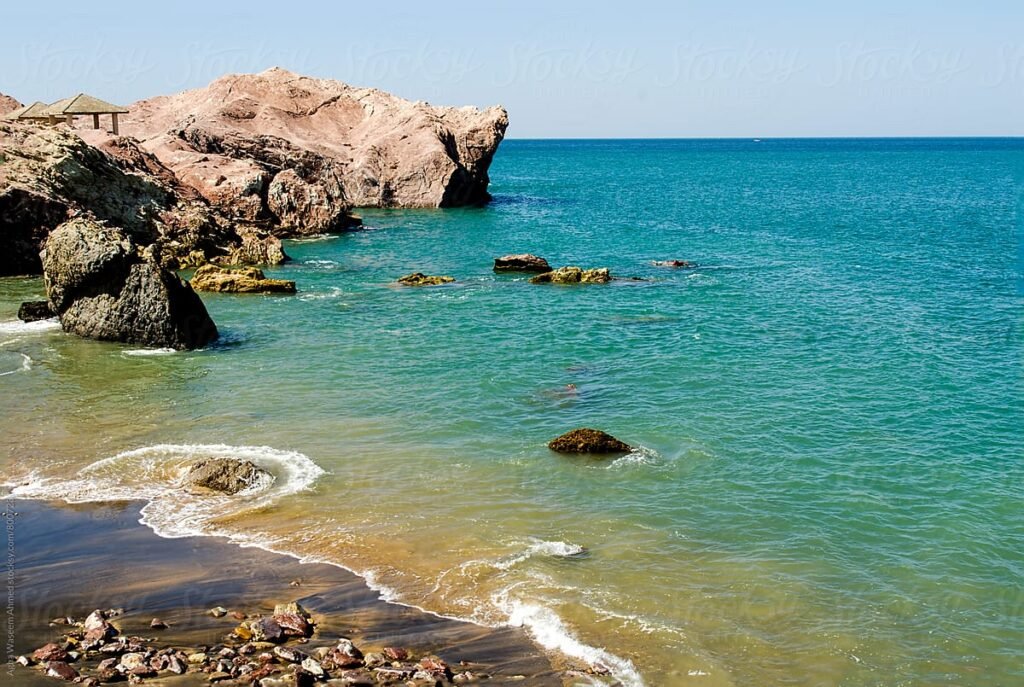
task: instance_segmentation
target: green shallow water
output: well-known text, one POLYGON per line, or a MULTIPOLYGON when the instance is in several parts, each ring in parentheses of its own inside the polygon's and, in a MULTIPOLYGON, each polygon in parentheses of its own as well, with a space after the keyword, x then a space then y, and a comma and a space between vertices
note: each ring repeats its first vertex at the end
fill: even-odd
POLYGON ((10 323, 19 301, 41 294, 41 280, 0 280, 0 375, 2 478, 78 500, 111 497, 89 487, 97 474, 124 494, 173 477, 175 461, 205 451, 195 445, 264 446, 301 453, 325 473, 284 474, 294 455, 238 449, 306 489, 215 508, 151 491, 150 525, 168 535, 205 531, 353 568, 392 598, 438 612, 488 623, 523 623, 547 646, 608 665, 628 685, 1014 685, 1024 683, 1024 386, 1022 382, 1021 199, 1024 142, 1017 140, 505 142, 492 168, 493 204, 481 209, 366 212, 364 232, 287 245, 294 262, 267 274, 298 281, 297 297, 202 295, 225 337, 211 350, 158 356, 10 323), (649 280, 583 287, 538 286, 490 271, 493 256, 518 251, 649 280), (600 427, 642 448, 626 458, 599 461, 558 457, 545 448, 546 440, 580 424, 600 427), (416 270, 457 276, 456 285, 425 289, 395 288, 394 278, 416 270), (651 259, 695 259, 697 271, 655 268, 651 259), (123 451, 165 445, 108 462, 79 476, 78 470, 123 451))

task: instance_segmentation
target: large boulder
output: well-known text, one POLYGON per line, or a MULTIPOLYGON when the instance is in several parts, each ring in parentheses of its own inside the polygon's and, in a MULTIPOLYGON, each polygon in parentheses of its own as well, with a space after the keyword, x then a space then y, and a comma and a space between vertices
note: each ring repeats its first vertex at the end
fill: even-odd
POLYGON ((121 229, 107 227, 90 219, 76 218, 64 223, 51 233, 46 242, 43 257, 44 278, 50 307, 59 317, 65 331, 89 338, 179 349, 199 348, 216 339, 218 333, 202 302, 192 289, 175 274, 161 266, 159 252, 153 246, 141 251, 130 236, 121 229))
POLYGON ((627 453, 633 450, 631 446, 600 430, 588 428, 578 428, 551 440, 548 444, 549 449, 562 453, 611 454, 620 453, 627 453))
POLYGON ((532 254, 511 254, 494 259, 494 271, 499 272, 509 271, 543 273, 550 272, 552 268, 546 259, 532 254))
POLYGON ((228 292, 239 293, 296 293, 296 285, 294 281, 266 278, 262 270, 254 267, 244 267, 232 269, 209 264, 198 268, 189 282, 196 291, 228 292))
POLYGON ((567 266, 532 277, 530 283, 576 284, 607 283, 612 280, 610 271, 606 268, 583 269, 576 266, 567 266))
POLYGON ((134 103, 123 119, 122 129, 142 142, 142 146, 215 205, 240 218, 265 222, 279 236, 341 230, 352 225, 351 207, 447 207, 487 202, 488 168, 508 125, 507 112, 498 106, 487 109, 439 107, 403 99, 372 88, 357 88, 335 80, 311 78, 275 68, 256 74, 234 74, 221 77, 204 88, 134 103))
POLYGON ((254 486, 268 483, 273 480, 272 474, 250 461, 225 458, 199 459, 190 465, 184 479, 187 486, 229 494, 234 494, 254 486))

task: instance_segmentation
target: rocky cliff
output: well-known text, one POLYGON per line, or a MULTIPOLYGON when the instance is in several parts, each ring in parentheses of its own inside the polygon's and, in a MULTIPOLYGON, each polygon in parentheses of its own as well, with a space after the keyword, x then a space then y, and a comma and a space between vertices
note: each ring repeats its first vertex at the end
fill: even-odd
POLYGON ((504 108, 451 108, 404 100, 375 89, 353 87, 338 81, 310 78, 276 68, 257 74, 224 76, 202 89, 136 102, 123 120, 122 131, 136 138, 183 182, 197 189, 207 200, 234 217, 267 225, 279 235, 306 234, 337 230, 351 224, 351 207, 447 207, 487 202, 488 168, 509 122, 504 108))
POLYGON ((141 245, 160 242, 169 264, 199 252, 204 260, 224 256, 244 245, 253 246, 270 240, 256 228, 231 223, 195 190, 179 182, 173 173, 129 138, 101 136, 91 145, 63 125, 54 127, 14 122, 0 122, 0 275, 37 274, 41 271, 39 252, 48 233, 68 218, 85 214, 126 230, 141 245))

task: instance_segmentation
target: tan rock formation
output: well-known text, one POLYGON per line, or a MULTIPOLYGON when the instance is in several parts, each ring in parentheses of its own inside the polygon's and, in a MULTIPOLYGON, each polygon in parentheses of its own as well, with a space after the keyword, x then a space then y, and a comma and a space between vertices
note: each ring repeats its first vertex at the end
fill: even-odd
POLYGON ((201 89, 141 101, 130 106, 122 127, 182 180, 197 189, 207 200, 241 219, 265 222, 280 236, 310 234, 343 229, 351 223, 349 211, 354 206, 393 207, 445 207, 479 203, 487 201, 488 168, 508 124, 507 114, 500 106, 487 109, 438 107, 420 102, 411 102, 372 88, 356 88, 337 81, 304 77, 276 67, 258 74, 224 76, 201 89))
POLYGON ((208 263, 198 268, 190 281, 193 288, 198 291, 230 292, 237 293, 296 293, 296 286, 295 281, 266 278, 264 274, 260 269, 253 267, 244 267, 236 269, 223 268, 208 263))
POLYGON ((574 284, 585 283, 609 283, 612 279, 610 272, 607 268, 582 269, 576 266, 567 266, 532 277, 529 281, 534 283, 574 284))

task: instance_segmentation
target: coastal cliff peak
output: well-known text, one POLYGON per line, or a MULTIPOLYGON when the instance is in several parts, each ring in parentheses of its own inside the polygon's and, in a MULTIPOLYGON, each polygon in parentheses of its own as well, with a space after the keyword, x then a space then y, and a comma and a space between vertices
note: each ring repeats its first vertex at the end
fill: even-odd
POLYGON ((509 123, 504 108, 445 107, 407 100, 377 89, 352 86, 341 81, 303 76, 277 66, 255 74, 228 74, 196 90, 141 101, 131 105, 121 128, 213 203, 245 219, 280 224, 283 234, 319 233, 345 228, 351 207, 441 207, 476 204, 488 201, 488 168, 509 123), (275 182, 282 187, 276 209, 270 200, 275 182), (311 195, 319 200, 315 207, 303 203, 311 195))

